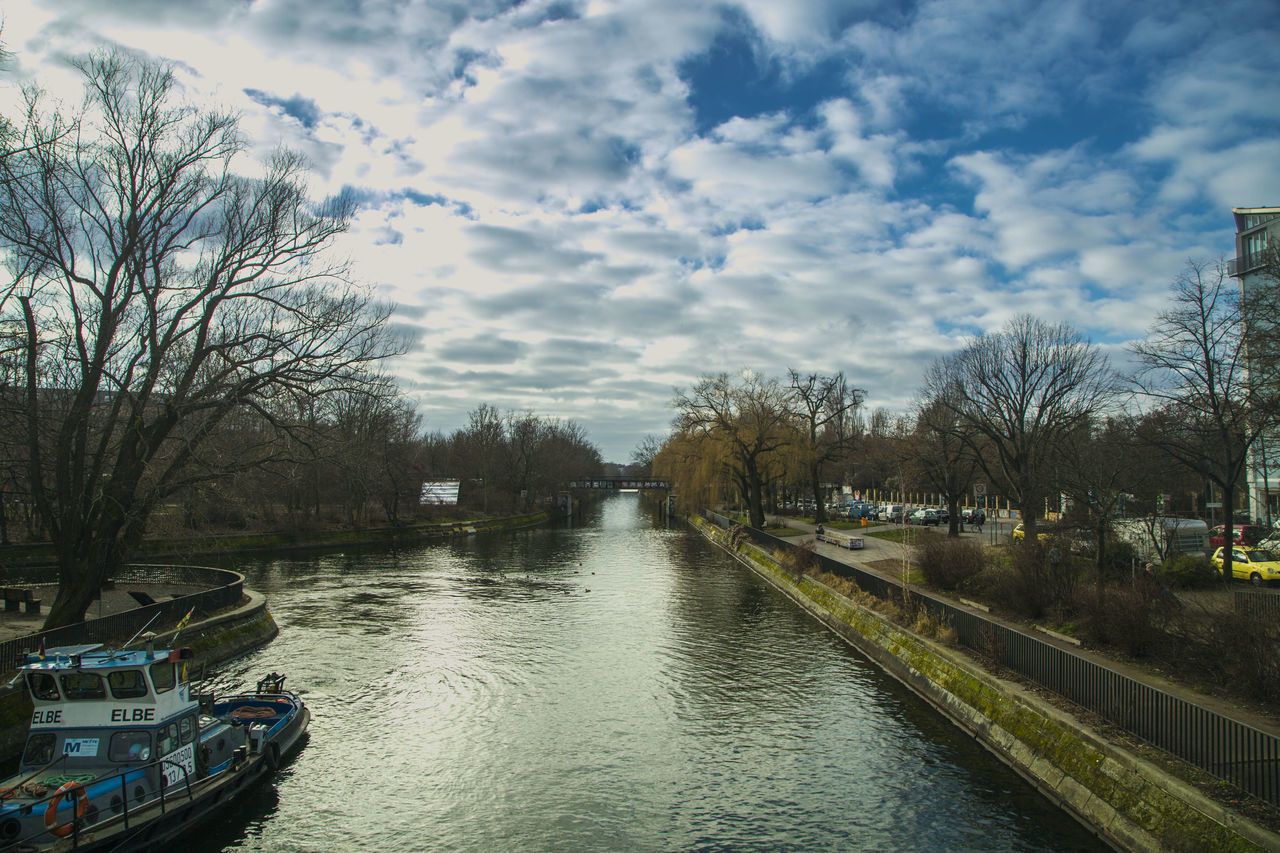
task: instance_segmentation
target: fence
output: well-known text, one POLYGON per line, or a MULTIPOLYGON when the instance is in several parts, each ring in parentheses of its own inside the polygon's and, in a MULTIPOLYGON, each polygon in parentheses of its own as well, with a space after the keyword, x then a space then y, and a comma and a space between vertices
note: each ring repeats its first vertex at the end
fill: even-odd
MULTIPOLYGON (((998 663, 1100 716, 1116 726, 1274 806, 1280 804, 1280 738, 1173 695, 1036 637, 915 590, 911 598, 936 621, 951 625, 961 643, 995 659, 998 663)), ((820 554, 814 554, 822 570, 854 581, 860 588, 882 599, 902 598, 900 584, 820 554)), ((742 530, 757 544, 772 549, 797 548, 793 543, 745 526, 742 530)), ((736 522, 710 512, 706 517, 720 527, 732 527, 736 522)))
MULTIPOLYGON (((119 584, 161 584, 202 586, 207 588, 200 592, 169 599, 116 614, 38 633, 24 637, 0 642, 0 673, 11 673, 24 662, 28 653, 35 652, 43 642, 45 648, 77 644, 125 642, 155 619, 155 627, 172 624, 193 609, 196 617, 238 604, 243 596, 243 576, 233 571, 201 567, 136 565, 127 567, 112 579, 119 584)), ((10 571, 3 574, 5 584, 14 585, 47 583, 48 574, 47 570, 10 571)))
POLYGON ((1274 623, 1280 620, 1280 596, 1273 593, 1254 590, 1235 590, 1234 595, 1234 606, 1235 612, 1258 620, 1268 620, 1274 623))

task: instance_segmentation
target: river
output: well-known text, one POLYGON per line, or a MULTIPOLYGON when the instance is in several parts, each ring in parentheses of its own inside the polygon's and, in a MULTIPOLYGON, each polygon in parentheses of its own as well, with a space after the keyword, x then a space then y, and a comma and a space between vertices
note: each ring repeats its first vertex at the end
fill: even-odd
POLYGON ((1101 843, 928 707, 775 591, 687 527, 655 524, 635 494, 607 499, 576 528, 518 531, 405 550, 339 554, 239 564, 251 587, 267 594, 281 634, 270 645, 224 668, 212 681, 224 690, 251 683, 271 669, 285 672, 315 714, 308 743, 271 783, 200 831, 189 851, 376 851, 1101 850, 1101 843))

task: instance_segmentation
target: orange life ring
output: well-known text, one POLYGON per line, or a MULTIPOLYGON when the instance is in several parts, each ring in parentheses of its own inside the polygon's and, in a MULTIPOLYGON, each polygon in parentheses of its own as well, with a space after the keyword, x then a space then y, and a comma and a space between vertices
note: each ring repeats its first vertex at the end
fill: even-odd
POLYGON ((45 826, 48 832, 57 837, 65 837, 72 832, 74 820, 62 825, 57 824, 57 810, 63 798, 70 794, 75 802, 75 820, 81 819, 85 814, 87 807, 87 793, 84 787, 80 782, 70 781, 59 787, 49 802, 45 812, 44 819, 45 826))

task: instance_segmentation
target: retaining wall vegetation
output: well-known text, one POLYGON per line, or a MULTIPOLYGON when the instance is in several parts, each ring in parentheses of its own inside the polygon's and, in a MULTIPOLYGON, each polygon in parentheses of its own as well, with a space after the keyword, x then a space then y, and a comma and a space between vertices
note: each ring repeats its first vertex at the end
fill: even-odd
POLYGON ((867 609, 815 579, 790 573, 771 555, 748 542, 733 542, 727 532, 698 518, 691 519, 696 527, 927 701, 1112 846, 1126 851, 1280 851, 1280 836, 1209 799, 1197 789, 1147 761, 1103 739, 1082 723, 1013 683, 998 679, 965 657, 936 642, 915 635, 884 616, 867 609))

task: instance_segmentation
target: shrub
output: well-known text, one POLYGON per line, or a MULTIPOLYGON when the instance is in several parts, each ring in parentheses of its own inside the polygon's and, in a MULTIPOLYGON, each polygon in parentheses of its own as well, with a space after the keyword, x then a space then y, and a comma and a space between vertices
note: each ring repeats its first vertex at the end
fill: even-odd
POLYGON ((1273 620, 1245 613, 1230 612, 1211 615, 1204 637, 1196 637, 1182 653, 1183 665, 1200 669, 1212 683, 1227 685, 1231 691, 1265 703, 1274 703, 1280 699, 1280 646, 1273 620))
POLYGON ((818 567, 817 557, 814 551, 814 545, 811 540, 792 544, 775 552, 775 558, 783 569, 793 576, 802 576, 818 567))
POLYGON ((1133 656, 1144 657, 1157 653, 1169 640, 1165 628, 1169 617, 1167 599, 1161 597, 1158 585, 1147 583, 1114 582, 1107 585, 1100 600, 1093 596, 1085 596, 1081 602, 1085 618, 1084 627, 1086 637, 1092 642, 1115 647, 1133 656))
POLYGON ((1172 586, 1184 589, 1193 589, 1204 588, 1221 584, 1221 577, 1217 568, 1208 557, 1182 554, 1167 561, 1161 566, 1158 573, 1161 580, 1172 586))
POLYGON ((938 535, 919 536, 916 557, 917 565, 927 583, 948 590, 955 589, 982 572, 986 565, 985 551, 980 543, 973 540, 959 539, 938 535))
POLYGON ((1138 553, 1136 547, 1130 542, 1112 537, 1109 537, 1106 543, 1103 562, 1101 568, 1104 577, 1113 580, 1119 580, 1131 576, 1134 564, 1138 561, 1138 553))

